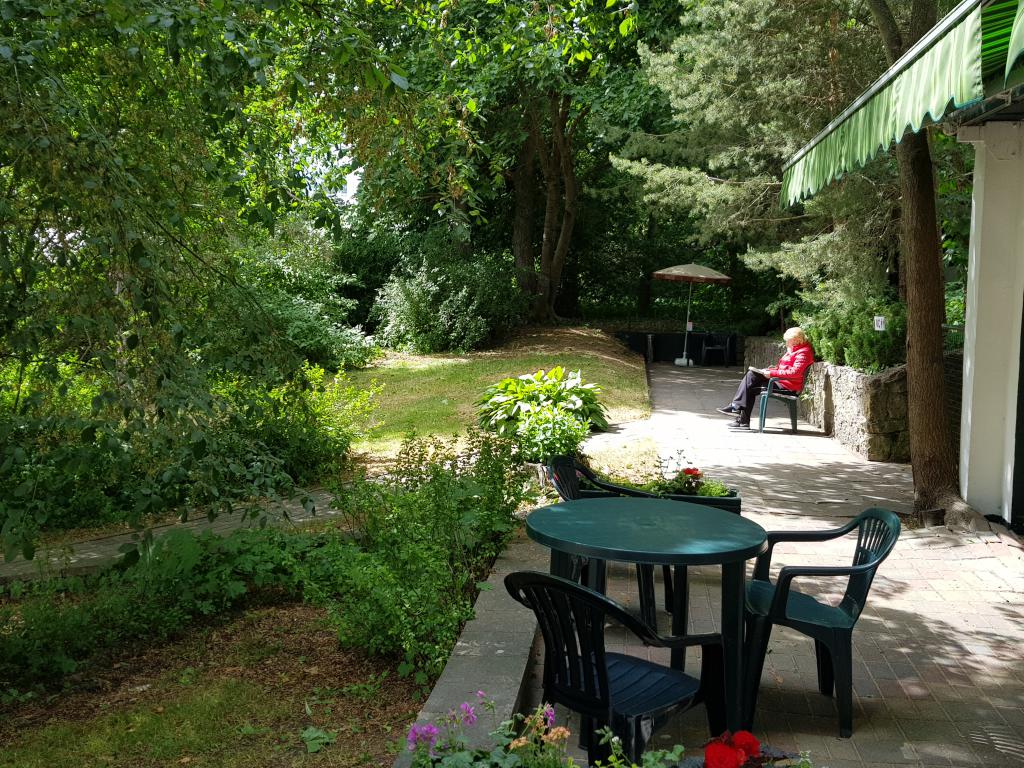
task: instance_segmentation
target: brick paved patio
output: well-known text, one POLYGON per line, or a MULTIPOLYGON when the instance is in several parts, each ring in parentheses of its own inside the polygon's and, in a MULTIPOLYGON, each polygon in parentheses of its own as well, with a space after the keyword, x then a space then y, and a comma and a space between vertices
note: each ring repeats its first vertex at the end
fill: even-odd
MULTIPOLYGON (((852 739, 838 739, 834 703, 817 692, 813 641, 783 627, 774 630, 762 680, 755 734, 779 748, 810 751, 815 765, 836 768, 899 766, 1024 766, 1024 551, 1016 538, 995 532, 955 534, 943 528, 905 530, 894 552, 878 572, 866 610, 854 631, 855 731, 852 739)), ((596 439, 606 441, 653 437, 666 457, 682 449, 685 460, 741 489, 744 515, 770 529, 835 527, 870 505, 906 512, 912 508, 912 486, 909 466, 867 462, 803 423, 797 436, 781 431, 789 423, 784 411, 771 420, 772 433, 733 433, 713 408, 728 401, 740 371, 733 369, 686 369, 655 365, 651 370, 653 418, 596 439)), ((692 569, 691 630, 714 631, 718 614, 718 574, 714 568, 692 569)), ((656 735, 652 747, 683 743, 693 755, 707 738, 703 707, 680 716, 656 735)), ((851 543, 799 550, 795 544, 777 548, 775 564, 827 564, 848 559, 851 543)), ((631 566, 611 565, 611 595, 635 606, 636 592, 631 566)), ((623 644, 625 651, 668 661, 664 651, 623 644)), ((526 705, 540 697, 536 664, 526 705)), ((822 585, 828 595, 842 589, 822 585)), ((688 668, 700 669, 694 658, 688 668)))

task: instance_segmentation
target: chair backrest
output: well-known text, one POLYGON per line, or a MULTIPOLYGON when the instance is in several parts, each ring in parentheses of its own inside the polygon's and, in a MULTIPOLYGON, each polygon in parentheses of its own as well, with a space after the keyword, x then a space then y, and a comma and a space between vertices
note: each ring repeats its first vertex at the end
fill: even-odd
POLYGON ((853 616, 858 616, 863 609, 874 577, 878 567, 887 557, 893 549, 900 534, 901 526, 898 516, 892 511, 879 508, 869 508, 860 514, 854 521, 858 535, 852 566, 872 565, 866 572, 852 575, 848 584, 842 603, 849 610, 854 610, 853 616))
POLYGON ((567 501, 581 498, 581 488, 577 468, 577 462, 573 457, 562 455, 557 455, 550 458, 546 468, 549 481, 551 482, 562 499, 567 501))
POLYGON ((516 572, 506 576, 505 585, 510 595, 519 602, 532 609, 536 615, 545 646, 544 689, 546 697, 586 716, 607 718, 611 704, 607 672, 604 630, 606 617, 621 621, 625 610, 602 595, 568 580, 537 572, 516 572))

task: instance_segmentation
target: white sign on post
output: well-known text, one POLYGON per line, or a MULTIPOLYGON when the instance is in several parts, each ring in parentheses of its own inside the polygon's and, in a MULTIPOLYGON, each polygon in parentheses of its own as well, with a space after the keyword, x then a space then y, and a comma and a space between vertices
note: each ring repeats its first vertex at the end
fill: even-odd
POLYGON ((874 316, 874 330, 879 331, 886 331, 886 318, 883 316, 874 316))
POLYGON ((693 331, 693 323, 692 321, 688 321, 686 325, 686 330, 689 331, 693 331))

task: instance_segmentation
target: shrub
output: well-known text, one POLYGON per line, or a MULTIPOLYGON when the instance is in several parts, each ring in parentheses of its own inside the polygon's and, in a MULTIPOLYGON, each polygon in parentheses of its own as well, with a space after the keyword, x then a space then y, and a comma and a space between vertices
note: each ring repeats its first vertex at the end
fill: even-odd
POLYGON ((477 403, 480 425, 500 435, 512 435, 518 431, 518 425, 525 415, 542 408, 552 408, 587 421, 597 429, 604 430, 608 428, 605 407, 597 400, 602 388, 595 384, 585 384, 580 371, 566 373, 559 365, 546 372, 540 370, 535 373, 505 379, 487 388, 477 403))
POLYGON ((410 349, 419 353, 462 352, 482 346, 498 333, 521 320, 525 305, 511 274, 509 253, 477 253, 470 257, 460 254, 447 235, 436 232, 427 235, 421 243, 417 259, 392 276, 380 291, 372 315, 378 323, 377 338, 386 346, 410 349))
POLYGON ((902 363, 905 359, 906 317, 905 307, 901 303, 882 299, 867 299, 855 304, 838 303, 809 312, 794 313, 794 317, 804 329, 815 350, 816 359, 823 360, 869 372, 874 372, 902 363), (875 331, 873 319, 877 314, 886 317, 886 331, 875 331))
POLYGON ((98 654, 118 650, 128 643, 173 637, 197 617, 216 614, 232 607, 254 589, 274 588, 290 594, 295 589, 292 563, 311 549, 311 539, 269 531, 239 531, 224 539, 209 533, 196 537, 183 530, 174 530, 157 540, 135 565, 111 570, 99 577, 62 579, 27 585, 28 597, 0 607, 0 689, 44 683, 56 683, 98 654))
MULTIPOLYGON (((277 334, 285 338, 310 362, 332 370, 365 366, 376 353, 376 345, 359 328, 348 326, 349 317, 358 304, 355 300, 346 298, 345 292, 356 279, 339 270, 334 263, 333 247, 326 233, 297 217, 287 219, 272 238, 266 240, 262 232, 256 242, 245 244, 238 252, 240 283, 256 298, 271 327, 263 330, 263 334, 277 334)), ((228 312, 235 311, 236 307, 226 307, 228 312)))
POLYGON ((453 444, 436 441, 408 441, 403 447, 393 473, 383 483, 358 482, 340 491, 335 505, 344 511, 349 528, 361 531, 360 547, 364 554, 339 553, 329 578, 320 581, 316 598, 327 605, 342 642, 382 653, 397 653, 427 674, 437 674, 443 668, 463 622, 471 616, 475 582, 482 576, 514 528, 514 513, 523 496, 523 478, 515 468, 510 443, 492 436, 472 435, 468 453, 456 454, 453 444))
POLYGON ((256 594, 289 599, 302 598, 324 606, 341 642, 377 654, 404 658, 408 669, 418 669, 423 681, 443 668, 464 621, 471 616, 476 580, 483 576, 515 527, 514 515, 526 488, 507 441, 492 436, 472 435, 467 453, 458 454, 451 443, 407 442, 394 473, 383 483, 360 480, 338 493, 337 504, 346 511, 342 531, 288 532, 270 529, 238 531, 223 539, 209 533, 196 538, 183 529, 169 532, 135 558, 99 576, 12 585, 7 602, 0 601, 0 692, 19 686, 55 685, 98 655, 113 652, 129 644, 173 636, 200 617, 221 614, 256 594))
MULTIPOLYGON (((155 408, 123 414, 105 393, 103 377, 77 373, 65 364, 53 381, 24 377, 19 388, 0 386, 0 484, 11 491, 0 496, 0 538, 5 552, 25 551, 29 556, 38 531, 137 520, 148 514, 200 508, 205 512, 227 511, 235 501, 292 493, 294 484, 323 478, 335 470, 347 452, 358 422, 371 406, 373 393, 350 388, 343 377, 329 377, 322 368, 305 365, 290 379, 273 385, 252 376, 226 375, 211 383, 194 372, 184 372, 162 384, 155 408), (12 390, 22 393, 15 409, 12 390)), ((0 370, 0 378, 11 376, 11 367, 0 370)))
POLYGON ((519 449, 521 458, 526 461, 542 462, 554 455, 575 455, 590 432, 590 422, 573 414, 553 406, 542 406, 524 414, 517 424, 514 439, 519 449))

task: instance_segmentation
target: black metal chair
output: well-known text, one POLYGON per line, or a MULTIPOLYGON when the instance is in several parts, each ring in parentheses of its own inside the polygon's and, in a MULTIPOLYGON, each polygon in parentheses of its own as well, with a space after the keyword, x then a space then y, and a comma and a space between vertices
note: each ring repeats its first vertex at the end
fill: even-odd
MULTIPOLYGON (((617 485, 601 479, 589 468, 571 456, 557 455, 550 458, 546 468, 549 479, 563 500, 620 496, 644 498, 661 498, 656 494, 617 485), (584 488, 580 481, 582 477, 591 488, 584 488)), ((654 586, 653 566, 649 564, 636 564, 641 616, 652 628, 657 628, 657 619, 654 586)), ((662 566, 666 611, 671 609, 673 594, 671 566, 662 566)), ((596 567, 604 568, 603 563, 596 567)))
POLYGON ((767 388, 760 394, 759 423, 758 431, 763 433, 767 412, 767 405, 769 400, 774 400, 785 403, 788 407, 793 434, 797 432, 797 410, 800 397, 809 377, 806 373, 800 391, 793 391, 783 388, 778 379, 773 378, 769 379, 767 388))
POLYGON ((639 765, 648 738, 671 714, 702 702, 706 704, 710 733, 718 736, 725 728, 723 654, 720 634, 662 637, 615 602, 601 594, 565 579, 537 572, 515 572, 505 577, 505 586, 512 597, 535 612, 542 633, 544 645, 543 694, 545 703, 560 704, 582 715, 581 746, 587 749, 589 764, 609 758, 608 746, 599 744, 597 731, 607 726, 620 738, 625 756, 639 765), (608 620, 618 623, 637 636, 645 645, 677 649, 700 645, 702 652, 701 679, 644 659, 605 650, 605 625, 608 620))
POLYGON ((721 355, 723 365, 728 367, 733 356, 732 351, 732 346, 734 342, 734 335, 725 333, 706 333, 702 341, 700 363, 703 367, 708 364, 709 353, 712 355, 721 355))
POLYGON ((894 512, 871 507, 840 528, 823 531, 768 532, 768 550, 757 559, 752 579, 747 586, 746 608, 748 667, 748 710, 746 720, 752 723, 760 680, 772 626, 778 625, 790 627, 815 640, 819 691, 828 697, 836 692, 840 737, 852 736, 852 631, 863 609, 877 568, 893 549, 900 533, 900 520, 894 512), (820 542, 834 539, 855 531, 858 537, 852 565, 844 567, 788 566, 781 569, 774 585, 769 579, 769 570, 774 547, 779 542, 820 542), (791 587, 793 579, 807 576, 828 577, 849 576, 849 582, 839 606, 831 606, 791 587))

